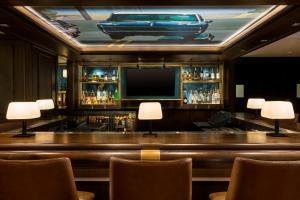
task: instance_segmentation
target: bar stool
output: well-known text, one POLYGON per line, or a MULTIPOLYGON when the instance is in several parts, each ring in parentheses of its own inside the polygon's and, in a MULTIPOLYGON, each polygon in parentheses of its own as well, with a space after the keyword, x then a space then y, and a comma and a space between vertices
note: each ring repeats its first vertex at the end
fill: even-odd
POLYGON ((0 199, 3 200, 94 200, 94 194, 87 192, 77 192, 72 169, 70 160, 67 158, 54 158, 56 159, 34 160, 0 160, 0 199))
POLYGON ((110 163, 110 200, 182 200, 191 200, 192 194, 192 160, 189 158, 179 160, 165 161, 138 161, 115 158, 111 158, 110 163))
POLYGON ((300 183, 300 161, 265 161, 255 160, 243 158, 236 158, 233 167, 231 175, 231 180, 227 192, 219 192, 210 194, 209 197, 212 200, 293 200, 300 199, 300 191, 299 187, 300 183))

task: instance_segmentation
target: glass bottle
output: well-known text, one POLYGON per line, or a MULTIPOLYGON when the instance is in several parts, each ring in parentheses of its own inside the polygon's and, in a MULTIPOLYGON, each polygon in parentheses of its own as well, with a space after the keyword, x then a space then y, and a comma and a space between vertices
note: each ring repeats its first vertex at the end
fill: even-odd
POLYGON ((216 79, 219 80, 220 78, 219 68, 217 66, 216 71, 216 79))
POLYGON ((194 74, 193 79, 196 80, 198 79, 197 69, 195 66, 194 71, 194 73, 193 76, 194 74))
POLYGON ((119 93, 117 87, 114 92, 114 101, 117 103, 119 100, 119 93))
POLYGON ((192 104, 193 95, 193 91, 191 89, 189 92, 188 100, 188 104, 192 104))
POLYGON ((192 80, 192 73, 190 69, 188 75, 188 80, 192 80))
POLYGON ((183 81, 187 80, 187 72, 185 70, 183 73, 183 81))
POLYGON ((198 92, 195 88, 193 95, 192 103, 195 104, 197 104, 198 100, 198 92))
POLYGON ((211 75, 210 76, 211 80, 214 80, 215 78, 214 68, 211 68, 211 75))
POLYGON ((204 79, 203 68, 201 66, 200 71, 200 80, 203 80, 204 79))
POLYGON ((183 91, 184 94, 183 103, 186 104, 188 103, 187 92, 185 88, 183 91))
POLYGON ((209 80, 210 72, 209 74, 209 70, 208 68, 205 74, 205 80, 209 80))
POLYGON ((112 79, 112 81, 115 81, 116 79, 116 75, 115 70, 113 70, 112 79))
POLYGON ((104 76, 104 81, 108 81, 108 72, 106 70, 104 76))

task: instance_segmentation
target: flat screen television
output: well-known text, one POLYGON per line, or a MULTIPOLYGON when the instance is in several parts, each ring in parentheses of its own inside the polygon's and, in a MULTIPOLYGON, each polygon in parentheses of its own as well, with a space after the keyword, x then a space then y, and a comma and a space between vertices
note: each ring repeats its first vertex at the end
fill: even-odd
POLYGON ((167 69, 159 68, 149 68, 137 69, 127 68, 126 73, 125 94, 126 98, 145 98, 149 99, 166 98, 176 98, 178 92, 176 91, 177 73, 177 68, 165 68, 167 69))

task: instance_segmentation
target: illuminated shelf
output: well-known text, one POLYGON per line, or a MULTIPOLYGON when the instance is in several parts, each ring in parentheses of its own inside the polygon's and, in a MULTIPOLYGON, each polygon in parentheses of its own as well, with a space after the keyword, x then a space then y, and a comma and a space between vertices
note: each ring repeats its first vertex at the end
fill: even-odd
POLYGON ((181 81, 186 84, 201 83, 218 83, 221 81, 218 79, 216 80, 187 80, 181 81))
POLYGON ((80 83, 87 84, 118 84, 118 81, 83 81, 80 83))

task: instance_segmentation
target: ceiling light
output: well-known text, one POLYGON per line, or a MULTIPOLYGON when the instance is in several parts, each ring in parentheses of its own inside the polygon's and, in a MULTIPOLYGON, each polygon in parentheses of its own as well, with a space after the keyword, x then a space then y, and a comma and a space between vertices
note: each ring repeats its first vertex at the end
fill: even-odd
POLYGON ((263 39, 259 41, 263 43, 269 41, 267 39, 263 39))
POLYGON ((294 23, 290 26, 295 27, 296 27, 300 26, 300 22, 295 22, 297 23, 294 23))

